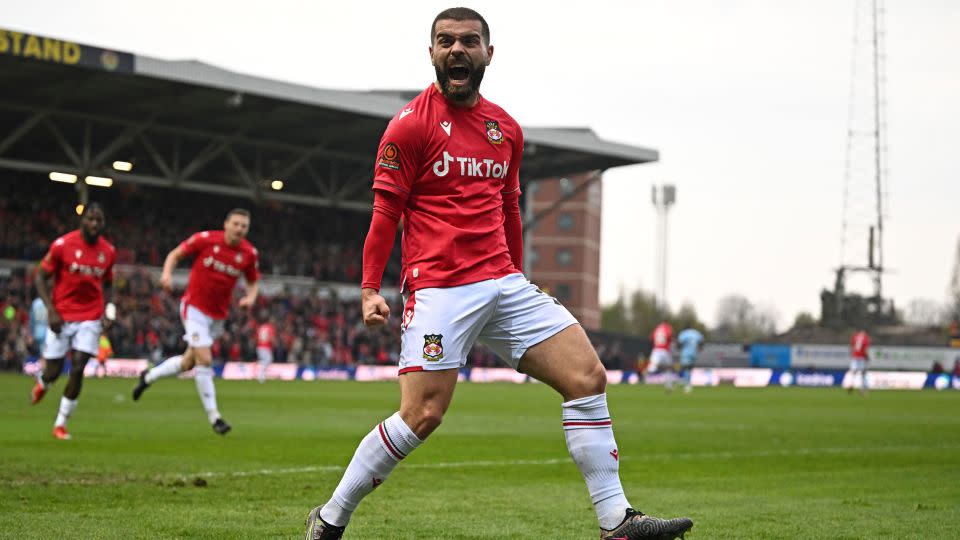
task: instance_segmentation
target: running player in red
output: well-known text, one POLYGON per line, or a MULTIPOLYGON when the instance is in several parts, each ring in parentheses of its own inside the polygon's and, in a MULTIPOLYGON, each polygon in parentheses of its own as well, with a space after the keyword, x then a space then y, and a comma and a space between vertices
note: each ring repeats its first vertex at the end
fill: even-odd
POLYGON ((466 8, 449 8, 433 20, 429 52, 438 79, 403 109, 388 125, 375 161, 373 217, 364 248, 361 308, 367 326, 383 325, 391 311, 378 291, 398 223, 403 218, 402 259, 403 288, 409 296, 401 315, 400 410, 373 428, 361 442, 330 500, 308 514, 305 539, 339 539, 362 498, 384 482, 397 464, 412 452, 438 427, 452 399, 458 375, 474 342, 480 339, 512 367, 552 386, 562 397, 562 424, 569 452, 583 475, 600 524, 601 538, 645 539, 678 537, 692 526, 690 519, 661 520, 631 509, 618 476, 619 456, 605 397, 606 373, 582 328, 564 307, 523 278, 518 173, 523 146, 523 135, 515 119, 479 94, 480 83, 493 54, 488 25, 478 13, 466 8))
POLYGON ((851 353, 851 362, 849 372, 849 384, 847 387, 848 392, 852 393, 856 385, 856 378, 860 376, 860 392, 863 396, 868 389, 867 369, 869 358, 870 338, 868 334, 865 330, 861 329, 852 336, 850 345, 851 353))
POLYGON ((261 316, 261 324, 258 325, 256 330, 257 342, 256 351, 259 367, 258 376, 258 380, 261 384, 265 382, 268 367, 273 361, 273 350, 276 343, 276 328, 269 316, 264 312, 261 316))
POLYGON ((211 346, 223 331, 223 327, 238 279, 242 274, 247 282, 246 292, 239 302, 240 307, 254 306, 258 293, 258 253, 252 244, 245 239, 250 225, 250 212, 244 209, 233 209, 227 214, 223 231, 205 231, 194 234, 169 253, 165 260, 161 277, 161 286, 169 293, 172 289, 172 272, 182 258, 194 257, 187 289, 180 303, 180 313, 185 331, 183 338, 188 344, 185 353, 167 359, 156 366, 141 373, 139 382, 133 391, 133 399, 138 401, 146 389, 159 378, 175 376, 194 367, 196 387, 209 421, 217 434, 225 435, 232 427, 222 418, 218 409, 213 378, 211 346))
POLYGON ((672 391, 676 376, 674 363, 672 358, 671 349, 673 341, 673 331, 672 327, 668 322, 664 321, 657 325, 651 334, 651 339, 653 346, 650 363, 651 373, 663 373, 665 376, 664 386, 668 392, 672 391))
POLYGON ((116 314, 112 303, 106 303, 106 318, 104 297, 110 295, 115 257, 115 247, 101 236, 105 223, 104 211, 97 203, 90 203, 82 212, 79 229, 66 234, 55 240, 40 264, 36 285, 38 294, 47 307, 49 324, 43 350, 44 366, 32 391, 32 403, 36 404, 42 399, 49 387, 61 374, 67 352, 72 350, 70 372, 52 434, 58 439, 71 439, 66 426, 77 405, 82 386, 84 369, 89 358, 97 354, 100 334, 116 314), (47 281, 52 278, 54 283, 51 296, 47 281))

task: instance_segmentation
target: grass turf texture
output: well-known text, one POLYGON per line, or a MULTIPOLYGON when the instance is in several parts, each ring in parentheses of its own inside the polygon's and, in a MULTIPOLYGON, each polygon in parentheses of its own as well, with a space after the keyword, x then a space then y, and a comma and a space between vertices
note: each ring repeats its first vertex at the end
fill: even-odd
MULTIPOLYGON (((28 405, 31 378, 2 374, 0 384, 0 538, 300 538, 306 513, 329 497, 361 436, 398 407, 398 389, 394 383, 217 381, 221 409, 235 430, 223 438, 211 432, 191 381, 162 380, 135 403, 128 398, 134 380, 89 379, 69 427, 75 439, 57 442, 50 433, 64 382, 59 380, 40 405, 28 405)), ((698 388, 691 394, 665 395, 660 387, 611 386, 608 395, 621 455, 621 477, 633 505, 656 516, 690 516, 697 522, 688 539, 745 538, 960 538, 960 392, 875 391, 864 398, 834 389, 762 389, 698 388)), ((346 538, 527 538, 574 539, 597 538, 595 519, 583 482, 566 452, 560 425, 560 398, 543 385, 461 384, 443 426, 361 505, 347 531, 346 538)))

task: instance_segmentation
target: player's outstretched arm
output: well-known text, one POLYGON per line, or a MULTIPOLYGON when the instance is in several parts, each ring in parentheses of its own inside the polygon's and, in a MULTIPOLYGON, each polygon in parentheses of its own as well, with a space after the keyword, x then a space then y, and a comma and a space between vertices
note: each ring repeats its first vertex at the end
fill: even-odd
POLYGON ((116 317, 116 306, 113 301, 113 285, 112 281, 105 281, 103 284, 103 294, 105 302, 105 307, 101 322, 103 333, 107 333, 116 317))
POLYGON ((371 225, 364 244, 363 257, 363 269, 361 297, 363 321, 366 326, 378 326, 384 324, 389 316, 390 311, 386 302, 379 292, 382 276, 395 240, 396 230, 403 207, 404 201, 394 194, 383 190, 376 190, 371 225))
POLYGON ((164 262, 161 278, 161 287, 168 293, 172 292, 172 272, 183 257, 183 252, 180 246, 176 246, 167 256, 164 262))
POLYGON ((370 288, 363 288, 361 292, 362 312, 364 325, 373 327, 383 325, 389 316, 390 310, 385 300, 376 289, 370 288))
POLYGON ((259 282, 248 283, 245 295, 239 300, 239 306, 244 308, 253 306, 255 303, 258 296, 259 286, 259 282))

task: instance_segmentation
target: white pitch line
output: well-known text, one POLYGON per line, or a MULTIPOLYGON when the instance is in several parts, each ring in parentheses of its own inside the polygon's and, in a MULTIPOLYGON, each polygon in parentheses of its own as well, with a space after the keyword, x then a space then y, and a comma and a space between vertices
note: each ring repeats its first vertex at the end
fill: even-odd
MULTIPOLYGON (((858 454, 915 450, 943 449, 947 450, 960 449, 960 445, 898 445, 900 446, 862 447, 795 448, 788 449, 748 452, 717 452, 658 454, 648 454, 637 457, 621 456, 621 460, 634 461, 658 461, 716 459, 733 459, 800 455, 845 454, 851 453, 858 454)), ((571 463, 570 457, 533 460, 487 460, 404 464, 403 469, 466 469, 487 467, 540 466, 550 466, 571 463)), ((245 471, 209 471, 176 476, 184 480, 197 477, 213 478, 222 477, 226 478, 321 472, 342 472, 346 467, 335 465, 318 465, 290 468, 270 468, 245 471)))
MULTIPOLYGON (((24 479, 0 480, 1 486, 47 485, 105 485, 145 481, 149 482, 179 480, 188 483, 197 477, 208 478, 234 478, 276 475, 343 471, 346 467, 338 465, 316 465, 290 468, 267 468, 244 471, 211 471, 186 474, 174 474, 138 477, 131 475, 117 476, 113 475, 69 477, 30 480, 24 479)), ((740 459, 800 455, 843 454, 870 454, 917 450, 960 450, 960 444, 944 444, 940 445, 906 445, 871 447, 794 448, 748 452, 718 452, 645 454, 635 457, 621 456, 622 460, 642 462, 647 461, 662 461, 726 459, 740 459)), ((571 463, 570 457, 531 460, 487 460, 404 464, 403 469, 467 469, 487 467, 542 466, 561 465, 571 463)))

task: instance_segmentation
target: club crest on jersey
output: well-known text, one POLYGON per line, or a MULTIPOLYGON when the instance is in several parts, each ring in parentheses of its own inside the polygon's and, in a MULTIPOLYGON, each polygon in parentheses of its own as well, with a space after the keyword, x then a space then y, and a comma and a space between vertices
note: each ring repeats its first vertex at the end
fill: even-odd
POLYGON ((98 253, 98 257, 97 259, 99 264, 101 264, 105 263, 105 255, 101 252, 98 253))
POLYGON ((439 334, 429 334, 424 336, 423 359, 430 361, 440 361, 443 357, 443 349, 441 341, 443 336, 439 334))
POLYGON ((220 249, 220 246, 216 245, 213 248, 214 253, 219 253, 220 249))
POLYGON ((499 126, 497 121, 491 120, 486 120, 485 123, 485 127, 486 135, 489 141, 494 144, 501 144, 503 138, 503 134, 499 126))
POLYGON ((78 249, 78 250, 75 251, 75 257, 76 259, 80 259, 82 256, 82 251, 78 249))
POLYGON ((235 257, 235 261, 239 264, 242 263, 243 259, 242 254, 238 253, 237 253, 235 257))
POLYGON ((385 145, 378 161, 378 166, 394 170, 400 170, 399 149, 393 142, 389 142, 385 145))

